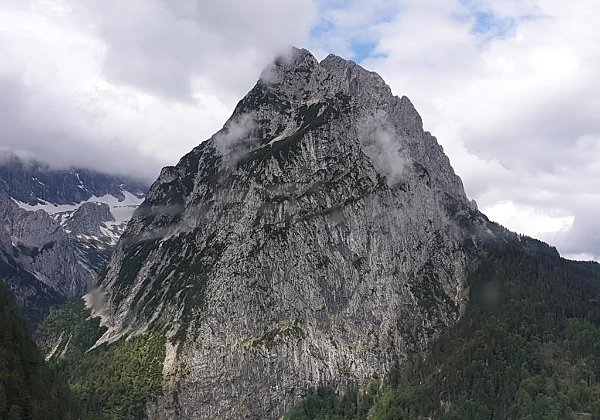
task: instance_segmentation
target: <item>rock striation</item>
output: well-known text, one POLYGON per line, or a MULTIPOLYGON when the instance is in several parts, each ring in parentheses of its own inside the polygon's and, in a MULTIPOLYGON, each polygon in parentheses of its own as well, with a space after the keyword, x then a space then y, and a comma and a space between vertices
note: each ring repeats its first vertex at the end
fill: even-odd
POLYGON ((436 138, 424 130, 421 118, 408 98, 395 96, 379 75, 332 54, 319 63, 308 51, 295 49, 288 56, 278 58, 263 73, 257 84, 238 104, 223 129, 182 158, 176 166, 164 168, 122 236, 100 283, 94 310, 102 313, 109 329, 97 344, 159 328, 166 330, 169 338, 164 370, 168 383, 163 396, 149 407, 149 418, 250 418, 275 419, 291 407, 307 389, 323 385, 340 388, 386 372, 411 352, 422 348, 461 315, 467 255, 463 245, 468 236, 461 227, 461 219, 478 216, 436 138))

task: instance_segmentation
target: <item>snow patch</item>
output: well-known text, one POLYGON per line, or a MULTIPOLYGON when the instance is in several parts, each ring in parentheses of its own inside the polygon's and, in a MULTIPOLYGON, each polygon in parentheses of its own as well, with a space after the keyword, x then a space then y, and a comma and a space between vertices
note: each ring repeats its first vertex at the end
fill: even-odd
POLYGON ((104 222, 103 225, 105 226, 100 226, 100 231, 104 237, 108 238, 108 243, 115 246, 119 239, 124 232, 127 225, 125 222, 114 221, 112 222, 104 222))
POLYGON ((10 198, 21 208, 28 211, 33 211, 42 210, 55 218, 59 223, 63 224, 70 217, 72 213, 79 208, 82 204, 90 202, 95 203, 104 203, 109 205, 111 211, 117 222, 126 222, 130 220, 136 208, 143 202, 143 198, 139 198, 127 191, 123 191, 125 198, 120 201, 117 197, 108 194, 100 197, 93 196, 86 200, 76 204, 64 204, 60 205, 52 203, 45 202, 41 200, 43 204, 32 205, 10 198))
POLYGON ((55 344, 53 347, 48 353, 45 358, 46 361, 50 360, 54 355, 58 349, 62 342, 64 334, 64 331, 62 331, 55 344))

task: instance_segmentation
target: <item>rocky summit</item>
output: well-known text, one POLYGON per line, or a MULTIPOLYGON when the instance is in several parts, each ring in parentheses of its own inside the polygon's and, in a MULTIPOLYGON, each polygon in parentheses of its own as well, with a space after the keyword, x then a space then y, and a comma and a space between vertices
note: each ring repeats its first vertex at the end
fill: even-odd
POLYGON ((434 136, 424 130, 421 118, 408 98, 395 96, 379 75, 332 54, 319 63, 308 51, 296 49, 267 66, 254 88, 238 104, 223 129, 182 158, 176 166, 164 168, 122 236, 99 287, 88 300, 108 328, 96 345, 154 330, 166 331, 167 341, 163 372, 167 385, 163 395, 148 408, 150 418, 247 418, 276 419, 294 405, 307 389, 324 386, 340 389, 374 376, 382 376, 413 351, 421 349, 460 316, 465 304, 464 289, 468 257, 463 243, 472 239, 463 225, 487 222, 465 195, 462 184, 434 136))

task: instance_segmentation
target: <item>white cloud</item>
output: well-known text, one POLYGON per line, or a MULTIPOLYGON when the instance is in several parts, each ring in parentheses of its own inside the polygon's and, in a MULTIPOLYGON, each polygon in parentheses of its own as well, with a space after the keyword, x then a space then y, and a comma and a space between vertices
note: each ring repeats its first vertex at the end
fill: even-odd
POLYGON ((572 254, 587 253, 600 259, 600 243, 596 244, 589 236, 600 234, 600 222, 588 214, 594 204, 589 199, 590 194, 600 194, 600 164, 600 120, 596 117, 600 106, 600 86, 597 82, 597 70, 600 66, 600 27, 596 24, 600 11, 600 3, 592 0, 561 2, 554 0, 505 1, 469 1, 447 0, 442 2, 408 0, 400 2, 399 15, 391 21, 376 25, 379 40, 376 51, 381 56, 365 61, 365 65, 379 72, 397 93, 409 96, 423 117, 426 127, 437 136, 463 180, 468 194, 477 200, 480 206, 509 228, 553 241, 561 252, 572 254), (561 234, 549 234, 558 227, 561 234), (587 232, 577 227, 585 224, 587 232), (498 26, 509 26, 501 31, 498 26))
POLYGON ((237 102, 247 92, 271 57, 289 44, 308 45, 319 58, 330 52, 358 59, 375 46, 364 66, 380 73, 398 95, 407 94, 422 115, 427 128, 437 136, 465 185, 468 194, 507 227, 536 235, 557 245, 561 253, 600 256, 600 223, 595 212, 600 203, 600 95, 597 73, 600 66, 600 4, 595 0, 562 1, 554 0, 300 0, 293 2, 258 0, 253 2, 219 1, 122 0, 117 2, 50 0, 1 0, 0 11, 0 146, 61 165, 77 165, 154 177, 162 165, 171 164, 222 126, 237 102))
POLYGON ((0 104, 4 112, 0 116, 0 146, 24 151, 57 166, 78 165, 109 171, 141 175, 150 180, 155 178, 161 166, 174 163, 192 148, 209 137, 222 126, 237 102, 256 81, 262 67, 289 44, 302 44, 307 37, 314 12, 313 4, 308 0, 287 4, 274 0, 240 3, 233 0, 176 2, 164 0, 138 0, 74 2, 63 0, 3 0, 0 7, 0 104))
POLYGON ((347 0, 343 1, 335 0, 316 0, 319 10, 319 14, 312 29, 312 35, 310 43, 311 52, 320 60, 330 53, 334 53, 348 59, 357 59, 355 49, 356 45, 372 44, 378 42, 377 23, 383 22, 394 16, 399 6, 396 0, 347 0))
POLYGON ((481 209, 487 216, 505 226, 509 226, 521 233, 534 237, 540 237, 546 234, 553 234, 570 229, 573 225, 574 217, 569 215, 562 215, 558 212, 545 212, 535 207, 531 206, 518 205, 511 201, 502 201, 489 207, 481 209))
POLYGON ((166 0, 131 0, 112 2, 98 0, 90 2, 85 10, 95 33, 106 42, 107 52, 103 65, 103 70, 111 80, 157 91, 164 95, 186 98, 192 91, 191 81, 195 79, 208 81, 212 87, 224 95, 231 95, 236 99, 256 81, 257 74, 273 56, 293 43, 304 43, 313 18, 314 10, 310 0, 303 0, 287 3, 276 0, 264 0, 249 2, 240 2, 236 0, 174 2, 166 0))
POLYGON ((397 140, 399 136, 394 128, 390 126, 386 113, 380 112, 365 118, 359 122, 358 131, 359 138, 362 144, 364 153, 370 157, 374 165, 380 173, 384 174, 388 185, 393 186, 404 179, 408 159, 405 155, 401 142, 397 140))

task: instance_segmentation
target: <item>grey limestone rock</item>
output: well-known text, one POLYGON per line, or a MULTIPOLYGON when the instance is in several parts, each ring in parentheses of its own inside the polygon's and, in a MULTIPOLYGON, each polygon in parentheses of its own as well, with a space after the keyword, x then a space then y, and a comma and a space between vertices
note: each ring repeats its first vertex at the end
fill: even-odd
POLYGON ((115 219, 110 210, 110 208, 107 203, 93 202, 86 202, 73 212, 70 218, 65 222, 64 226, 71 234, 82 234, 90 236, 95 235, 103 235, 101 228, 105 222, 114 222, 115 219))
MULTIPOLYGON (((6 192, 5 187, 0 194, 0 217, 2 221, 2 236, 7 239, 2 241, 2 250, 5 256, 9 257, 19 265, 20 269, 28 272, 39 281, 55 291, 58 295, 68 298, 82 295, 93 285, 96 275, 78 259, 77 250, 65 231, 55 219, 42 210, 32 211, 27 211, 18 207, 10 198, 6 192)), ((19 278, 13 278, 6 273, 2 273, 6 278, 10 290, 21 300, 19 278)))
POLYGON ((333 54, 319 63, 307 50, 294 50, 290 56, 278 59, 264 71, 260 81, 238 105, 223 129, 182 158, 176 166, 165 168, 134 215, 120 241, 99 286, 105 302, 94 309, 104 314, 108 330, 100 343, 157 328, 167 328, 169 339, 164 369, 166 380, 164 395, 149 407, 149 418, 246 418, 275 419, 291 407, 307 389, 325 385, 340 388, 376 375, 382 376, 411 352, 419 350, 461 315, 467 255, 461 244, 465 237, 454 215, 473 211, 459 180, 435 138, 423 129, 421 118, 407 97, 395 97, 380 76, 333 54))

